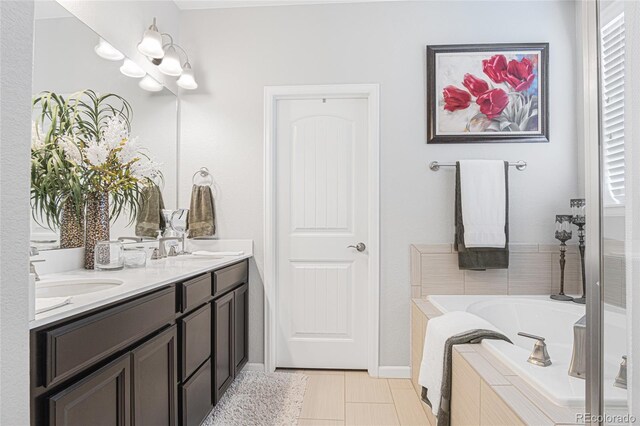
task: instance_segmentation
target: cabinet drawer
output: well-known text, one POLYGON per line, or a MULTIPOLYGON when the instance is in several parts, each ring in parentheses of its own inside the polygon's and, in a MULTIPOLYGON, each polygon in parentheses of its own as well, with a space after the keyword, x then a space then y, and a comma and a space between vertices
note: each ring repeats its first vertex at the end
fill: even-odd
POLYGON ((241 263, 235 264, 217 271, 214 271, 214 296, 218 296, 236 286, 243 283, 247 282, 248 274, 248 261, 242 261, 241 263))
POLYGON ((207 415, 213 406, 211 392, 212 381, 211 362, 209 359, 181 388, 181 413, 182 425, 187 426, 199 426, 207 415))
POLYGON ((181 359, 180 377, 181 381, 185 380, 211 355, 211 305, 208 304, 186 316, 180 320, 181 359))
POLYGON ((83 319, 44 332, 46 349, 44 386, 48 386, 69 377, 90 365, 127 346, 136 340, 173 321, 175 317, 175 288, 170 287, 133 301, 119 305, 83 319))
POLYGON ((211 297, 212 293, 211 274, 207 272, 207 274, 200 276, 180 284, 179 284, 181 300, 180 307, 180 311, 184 313, 207 301, 211 297))

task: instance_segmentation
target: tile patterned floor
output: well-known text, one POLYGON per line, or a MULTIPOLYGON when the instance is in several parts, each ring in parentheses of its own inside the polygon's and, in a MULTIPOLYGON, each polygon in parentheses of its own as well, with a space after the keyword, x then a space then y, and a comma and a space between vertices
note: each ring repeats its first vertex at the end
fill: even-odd
POLYGON ((302 372, 309 376, 302 409, 298 426, 348 426, 355 425, 378 426, 405 425, 428 426, 429 422, 409 379, 380 379, 372 378, 364 371, 308 370, 292 370, 302 372))

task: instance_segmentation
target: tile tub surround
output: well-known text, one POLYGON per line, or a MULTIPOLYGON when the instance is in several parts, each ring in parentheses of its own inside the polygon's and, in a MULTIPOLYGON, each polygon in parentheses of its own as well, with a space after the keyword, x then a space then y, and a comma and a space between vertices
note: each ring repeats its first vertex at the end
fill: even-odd
MULTIPOLYGON (((458 256, 452 244, 414 244, 410 245, 411 283, 411 298, 425 298, 430 295, 443 294, 470 294, 517 295, 545 295, 559 292, 560 286, 559 245, 514 243, 510 244, 510 265, 508 270, 466 271, 458 269, 458 256)), ((580 262, 576 245, 568 245, 567 250, 565 273, 565 293, 571 294, 581 293, 580 262)))
POLYGON ((52 274, 42 275, 41 280, 36 285, 54 281, 73 279, 93 279, 100 278, 122 280, 123 284, 112 289, 80 295, 72 296, 70 304, 36 315, 35 320, 29 323, 30 329, 37 328, 56 321, 98 308, 117 301, 175 282, 252 257, 252 251, 245 251, 245 255, 237 256, 225 256, 221 259, 176 257, 150 261, 145 268, 125 269, 118 271, 98 271, 81 269, 52 274))
MULTIPOLYGON (((454 346, 451 424, 532 425, 556 425, 579 424, 576 416, 585 410, 572 409, 556 405, 530 386, 505 364, 500 361, 481 345, 468 345, 454 346)), ((411 306, 411 349, 412 383, 419 396, 421 388, 417 382, 422 355, 426 326, 429 319, 441 315, 440 311, 427 300, 413 299, 411 306)), ((435 418, 431 415, 429 407, 422 403, 427 410, 431 424, 435 426, 435 418)))

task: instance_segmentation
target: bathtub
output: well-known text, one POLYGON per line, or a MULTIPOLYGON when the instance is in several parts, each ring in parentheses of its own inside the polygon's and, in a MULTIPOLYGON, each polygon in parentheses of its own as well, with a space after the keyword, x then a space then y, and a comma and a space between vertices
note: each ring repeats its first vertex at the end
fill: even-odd
MULTIPOLYGON (((585 306, 569 302, 552 301, 546 296, 455 296, 437 295, 427 299, 443 313, 454 311, 468 311, 490 322, 512 340, 513 345, 503 341, 486 340, 480 343, 499 359, 509 366, 534 388, 558 405, 568 407, 583 407, 585 398, 585 381, 567 375, 572 354, 573 336, 573 324, 585 314, 585 306), (545 367, 536 366, 526 362, 536 341, 516 335, 521 331, 545 337, 552 365, 545 367)), ((612 386, 623 354, 626 354, 625 322, 624 311, 614 307, 607 307, 605 318, 604 373, 604 388, 605 402, 608 407, 626 407, 627 391, 612 386)))

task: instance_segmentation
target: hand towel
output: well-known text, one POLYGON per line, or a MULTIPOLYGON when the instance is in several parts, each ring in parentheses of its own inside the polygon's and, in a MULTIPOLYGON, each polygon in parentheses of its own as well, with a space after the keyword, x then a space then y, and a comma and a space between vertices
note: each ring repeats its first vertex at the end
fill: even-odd
POLYGON ((210 187, 201 185, 193 185, 188 220, 189 238, 194 238, 214 235, 216 230, 215 219, 215 211, 213 195, 210 187))
POLYGON ((423 387, 422 394, 422 399, 431 406, 433 414, 438 417, 437 426, 449 425, 449 412, 450 404, 452 356, 453 345, 467 343, 478 343, 485 338, 505 340, 511 342, 497 328, 487 321, 473 314, 462 311, 454 311, 429 320, 427 326, 418 383, 423 387))
POLYGON ((503 248, 506 243, 505 229, 506 213, 506 177, 505 162, 497 160, 466 160, 460 162, 460 179, 461 205, 464 228, 464 239, 466 248, 503 248))
POLYGON ((158 234, 158 230, 164 231, 166 227, 166 222, 162 212, 165 207, 161 191, 159 187, 154 183, 143 188, 139 201, 139 209, 136 221, 135 236, 144 237, 156 238, 158 234))
POLYGON ((204 257, 211 256, 239 256, 244 254, 244 251, 230 251, 222 252, 224 251, 216 252, 209 251, 203 250, 199 250, 201 251, 195 251, 191 253, 195 256, 206 256, 204 257))
POLYGON ((466 244, 465 235, 466 222, 463 214, 460 163, 456 164, 455 207, 455 228, 454 247, 458 254, 459 269, 468 270, 507 269, 509 265, 509 252, 508 248, 509 232, 508 201, 508 162, 500 162, 502 165, 504 180, 504 225, 503 229, 504 235, 504 245, 499 248, 481 247, 468 248, 466 244))
POLYGON ((71 297, 54 297, 50 298, 35 298, 35 314, 39 314, 62 306, 69 304, 71 300, 71 297))

